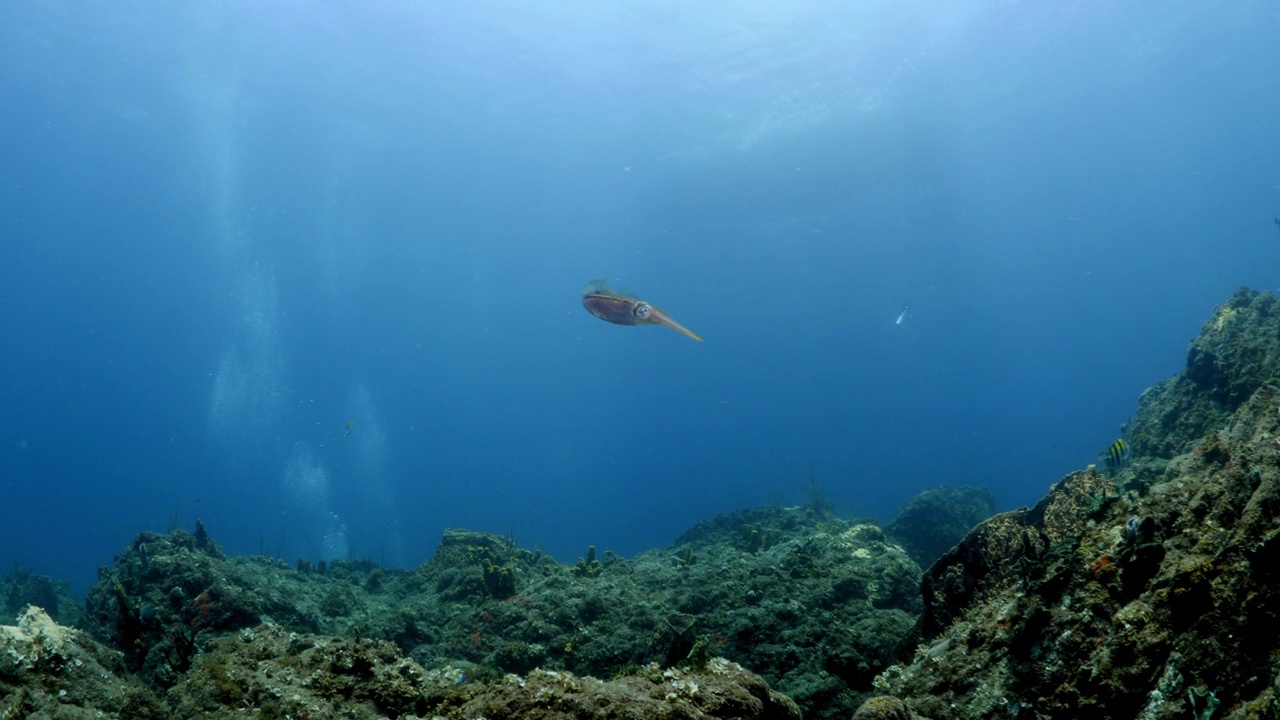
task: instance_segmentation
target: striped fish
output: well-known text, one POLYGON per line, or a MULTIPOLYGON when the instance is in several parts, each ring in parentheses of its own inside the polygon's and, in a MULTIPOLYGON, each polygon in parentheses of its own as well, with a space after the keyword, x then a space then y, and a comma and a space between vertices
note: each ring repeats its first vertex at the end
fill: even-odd
POLYGON ((1098 461, 1104 465, 1108 470, 1114 470, 1123 466, 1130 456, 1130 448, 1127 442, 1122 438, 1117 440, 1097 455, 1098 461))

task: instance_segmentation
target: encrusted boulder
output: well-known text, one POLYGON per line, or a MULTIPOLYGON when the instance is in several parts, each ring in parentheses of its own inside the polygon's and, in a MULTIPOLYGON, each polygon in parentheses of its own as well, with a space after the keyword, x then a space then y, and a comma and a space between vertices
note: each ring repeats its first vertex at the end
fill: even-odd
POLYGON ((75 717, 123 718, 143 720, 165 718, 167 714, 148 689, 127 673, 119 653, 100 646, 83 632, 57 624, 39 607, 29 606, 18 616, 16 625, 0 625, 0 718, 75 717))
POLYGON ((921 623, 921 633, 925 640, 952 623, 972 605, 986 600, 1029 580, 1031 568, 1043 558, 1053 545, 1072 541, 1096 513, 1115 497, 1115 487, 1108 479, 1091 468, 1065 476, 1032 510, 1025 508, 998 514, 979 524, 957 545, 944 555, 926 572, 922 582, 925 610, 921 623))

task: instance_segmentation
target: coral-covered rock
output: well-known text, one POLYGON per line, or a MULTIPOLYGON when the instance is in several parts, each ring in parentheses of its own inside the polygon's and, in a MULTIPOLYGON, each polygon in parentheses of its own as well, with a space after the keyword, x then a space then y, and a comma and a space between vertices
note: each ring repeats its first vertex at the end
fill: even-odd
POLYGON ((168 691, 166 698, 176 717, 189 718, 206 717, 228 707, 248 707, 268 717, 343 717, 356 719, 411 716, 427 712, 431 696, 453 687, 454 679, 429 674, 416 663, 404 657, 394 644, 382 641, 291 633, 276 625, 261 625, 211 642, 182 680, 168 691))
POLYGON ((656 666, 607 682, 562 671, 534 670, 524 677, 512 675, 477 680, 464 669, 448 665, 429 671, 401 655, 392 643, 294 634, 267 624, 220 640, 197 660, 188 676, 166 695, 176 717, 197 718, 229 706, 251 708, 269 717, 344 717, 356 720, 407 717, 516 719, 559 718, 702 718, 798 720, 800 711, 792 701, 767 687, 762 679, 723 659, 711 659, 703 671, 662 670, 656 666))
MULTIPOLYGON (((1115 487, 1107 478, 1090 469, 1069 475, 1053 487, 1048 495, 1031 510, 1021 509, 999 514, 978 525, 957 545, 937 561, 926 573, 922 582, 925 610, 922 620, 922 635, 929 637, 948 625, 973 604, 997 596, 1012 586, 1019 586, 1028 580, 1027 570, 1043 558, 1051 546, 1075 538, 1097 512, 1114 499, 1115 487)), ((1038 577, 1039 581, 1053 581, 1052 577, 1038 577)))
POLYGON ((799 720, 801 716, 798 706, 784 695, 770 690, 761 679, 733 663, 717 658, 710 661, 704 671, 695 673, 671 669, 662 671, 653 665, 639 673, 606 682, 561 671, 535 671, 526 677, 511 676, 482 688, 460 705, 452 709, 445 717, 458 719, 480 717, 496 720, 558 720, 562 718, 613 720, 712 720, 717 718, 741 720, 799 720))
POLYGON ((561 671, 533 671, 525 677, 492 675, 449 664, 429 671, 403 655, 395 645, 386 641, 301 634, 268 623, 208 641, 189 669, 161 696, 129 675, 119 653, 103 648, 81 631, 57 625, 39 608, 29 607, 14 626, 0 626, 0 718, 118 718, 122 720, 230 718, 344 718, 351 720, 430 717, 445 720, 520 718, 603 718, 734 720, 800 720, 797 704, 739 665, 719 658, 708 659, 701 669, 662 669, 654 664, 608 682, 561 671))
POLYGON ((1148 389, 1142 396, 1138 414, 1127 429, 1135 454, 1166 460, 1189 451, 1263 385, 1280 376, 1280 338, 1274 330, 1280 322, 1280 304, 1273 295, 1241 287, 1228 302, 1218 307, 1188 348, 1187 365, 1183 372, 1148 389))
MULTIPOLYGON (((606 551, 597 556, 590 548, 578 564, 567 567, 542 554, 521 549, 509 538, 462 530, 447 531, 433 560, 412 571, 383 570, 365 562, 298 563, 294 568, 264 557, 225 557, 206 535, 141 533, 89 591, 88 604, 96 636, 122 651, 128 669, 156 689, 175 688, 220 666, 210 654, 227 638, 264 622, 300 636, 362 637, 367 641, 390 641, 424 667, 470 667, 469 677, 548 670, 606 678, 654 663, 664 668, 697 666, 713 654, 741 664, 799 702, 810 718, 847 718, 870 691, 873 677, 889 665, 920 611, 919 567, 875 525, 847 523, 819 509, 769 507, 710 520, 675 551, 652 551, 628 560, 606 551)), ((228 691, 210 701, 240 702, 241 694, 228 691)))
POLYGON ((874 696, 863 703, 853 715, 852 720, 926 720, 928 719, 914 713, 900 699, 889 696, 874 696))
POLYGON ((924 491, 911 499, 885 528, 886 534, 903 546, 917 563, 927 568, 957 543, 961 541, 971 529, 996 513, 995 499, 990 490, 984 487, 961 486, 936 488, 924 491))
POLYGON ((200 634, 228 632, 260 622, 262 604, 236 563, 229 563, 199 524, 197 536, 180 531, 166 535, 142 532, 118 559, 114 569, 100 568, 98 581, 87 592, 88 628, 98 637, 123 652, 126 665, 133 671, 142 670, 144 679, 163 687, 171 685, 189 666, 197 651, 197 639, 200 634))
POLYGON ((81 631, 56 624, 41 608, 29 606, 18 616, 16 626, 0 625, 0 718, 63 717, 92 717, 148 720, 169 717, 147 688, 128 675, 119 653, 102 647, 81 631))
POLYGON ((877 690, 901 699, 914 710, 934 718, 1186 718, 1280 717, 1280 642, 1274 632, 1280 608, 1280 390, 1255 372, 1280 360, 1270 349, 1280 337, 1280 315, 1272 296, 1241 292, 1211 320, 1194 343, 1186 371, 1143 398, 1132 428, 1168 437, 1134 439, 1135 449, 1181 453, 1166 459, 1138 458, 1129 491, 1117 495, 1108 479, 1092 470, 1069 475, 1033 510, 1007 514, 981 526, 926 574, 926 631, 912 661, 889 669, 876 679, 877 690), (1211 349, 1220 357, 1212 363, 1203 355, 1211 349), (1178 434, 1203 432, 1196 442, 1178 434), (1171 416, 1182 410, 1192 414, 1181 421, 1171 416))

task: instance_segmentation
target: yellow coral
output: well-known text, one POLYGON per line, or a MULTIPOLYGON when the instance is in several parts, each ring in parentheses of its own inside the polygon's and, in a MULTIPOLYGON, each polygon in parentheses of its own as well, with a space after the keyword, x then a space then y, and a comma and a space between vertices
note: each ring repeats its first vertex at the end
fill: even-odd
POLYGON ((1226 324, 1232 320, 1237 313, 1237 309, 1227 306, 1222 306, 1215 315, 1211 323, 1215 332, 1220 332, 1226 324))

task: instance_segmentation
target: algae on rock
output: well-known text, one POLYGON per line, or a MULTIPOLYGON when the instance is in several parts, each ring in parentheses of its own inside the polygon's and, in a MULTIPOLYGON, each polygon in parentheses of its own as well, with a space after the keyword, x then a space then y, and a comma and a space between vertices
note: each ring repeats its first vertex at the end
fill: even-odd
POLYGON ((1048 720, 1088 717, 1167 719, 1197 717, 1280 717, 1280 640, 1270 631, 1280 613, 1280 389, 1271 384, 1280 374, 1280 309, 1271 295, 1242 290, 1217 312, 1193 342, 1184 371, 1145 394, 1130 428, 1136 467, 1116 475, 1130 481, 1123 492, 1091 468, 1065 477, 1034 509, 1005 513, 979 526, 928 571, 924 584, 926 607, 920 643, 912 660, 889 668, 876 679, 876 690, 902 699, 910 709, 938 720, 1025 717, 1048 720))

